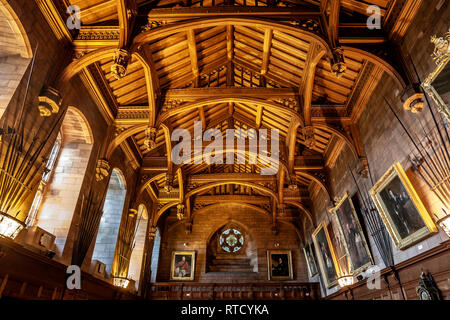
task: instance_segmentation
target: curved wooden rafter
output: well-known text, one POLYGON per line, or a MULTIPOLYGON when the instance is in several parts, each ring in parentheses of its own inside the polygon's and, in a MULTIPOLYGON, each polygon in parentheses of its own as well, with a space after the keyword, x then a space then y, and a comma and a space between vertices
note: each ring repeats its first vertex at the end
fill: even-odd
POLYGON ((301 212, 305 213, 306 216, 314 227, 316 226, 315 220, 313 215, 312 214, 304 205, 299 202, 295 201, 284 201, 285 204, 288 204, 297 207, 301 212))
POLYGON ((325 183, 315 176, 307 172, 303 171, 296 171, 296 174, 298 174, 307 178, 318 184, 321 189, 328 195, 329 200, 332 200, 332 198, 327 186, 326 187, 325 183))

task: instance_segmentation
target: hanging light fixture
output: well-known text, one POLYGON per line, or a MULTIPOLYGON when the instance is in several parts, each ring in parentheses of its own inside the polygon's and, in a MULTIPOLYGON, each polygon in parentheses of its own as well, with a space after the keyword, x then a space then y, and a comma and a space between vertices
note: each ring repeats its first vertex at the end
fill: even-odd
POLYGON ((0 213, 0 236, 6 237, 11 239, 14 240, 22 229, 24 229, 25 225, 24 223, 17 219, 5 213, 1 212, 0 213))

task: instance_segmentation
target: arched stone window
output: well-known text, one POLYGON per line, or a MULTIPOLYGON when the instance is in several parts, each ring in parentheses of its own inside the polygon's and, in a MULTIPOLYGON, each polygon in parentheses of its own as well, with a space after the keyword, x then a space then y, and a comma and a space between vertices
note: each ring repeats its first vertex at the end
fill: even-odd
POLYGON ((92 260, 98 260, 106 264, 106 271, 110 273, 114 257, 118 236, 127 190, 126 181, 123 174, 119 169, 116 168, 112 170, 103 209, 103 215, 101 219, 99 228, 96 239, 92 260))
POLYGON ((0 0, 0 88, 0 119, 3 114, 26 71, 32 56, 31 48, 27 37, 23 27, 20 23, 18 18, 5 0, 0 0))
POLYGON ((62 124, 60 135, 56 141, 51 153, 38 191, 35 197, 29 216, 28 225, 32 226, 36 225, 56 236, 55 244, 56 244, 57 255, 61 257, 66 242, 72 220, 79 196, 92 149, 93 139, 89 124, 82 113, 77 109, 73 107, 69 107, 62 124))
POLYGON ((210 238, 207 245, 207 263, 206 268, 207 272, 249 273, 257 271, 257 253, 254 241, 253 242, 248 232, 238 223, 230 222, 219 228, 217 230, 210 238))
POLYGON ((152 251, 151 272, 151 281, 152 283, 156 282, 158 269, 159 260, 161 245, 161 235, 159 229, 160 228, 156 228, 156 232, 154 240, 153 251, 152 251))
POLYGON ((141 204, 138 208, 138 212, 137 217, 138 217, 136 233, 134 241, 134 247, 130 259, 130 263, 128 273, 128 277, 136 281, 136 286, 138 289, 138 284, 140 280, 145 243, 146 237, 146 233, 148 221, 148 213, 145 205, 141 204))

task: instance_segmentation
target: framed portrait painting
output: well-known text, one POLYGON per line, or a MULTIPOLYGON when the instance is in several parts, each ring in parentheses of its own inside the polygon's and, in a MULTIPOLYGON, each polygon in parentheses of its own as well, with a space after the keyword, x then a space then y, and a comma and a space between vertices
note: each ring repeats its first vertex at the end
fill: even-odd
POLYGON ((400 163, 395 163, 383 176, 370 191, 371 195, 384 222, 397 248, 402 250, 418 242, 437 230, 436 226, 410 182, 400 163))
POLYGON ((184 281, 189 280, 194 280, 195 264, 195 251, 172 251, 171 270, 171 275, 170 280, 182 280, 184 281))
POLYGON ((337 284, 338 272, 338 266, 335 253, 325 221, 322 221, 316 229, 312 235, 315 247, 317 259, 319 263, 321 274, 327 288, 331 288, 337 284))
POLYGON ((373 261, 367 241, 362 229, 359 219, 352 201, 347 192, 333 210, 334 217, 337 223, 340 238, 344 244, 344 247, 349 260, 350 268, 352 274, 356 274, 373 264, 373 261))
POLYGON ((314 245, 315 244, 311 243, 306 245, 303 249, 303 250, 307 264, 308 272, 310 277, 311 277, 315 276, 318 272, 317 266, 316 264, 316 260, 314 256, 314 245))
POLYGON ((292 255, 290 250, 267 250, 268 266, 268 280, 289 280, 293 279, 292 255))

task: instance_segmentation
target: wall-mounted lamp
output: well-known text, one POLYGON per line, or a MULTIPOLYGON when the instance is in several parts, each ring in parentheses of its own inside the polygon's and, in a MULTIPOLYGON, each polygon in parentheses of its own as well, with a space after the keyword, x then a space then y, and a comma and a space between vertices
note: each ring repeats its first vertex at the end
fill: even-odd
POLYGON ((274 247, 278 247, 281 245, 277 242, 275 242, 274 245, 274 247))
POLYGON ((188 245, 188 242, 184 242, 183 245, 185 247, 189 246, 188 245))
POLYGON ((346 275, 342 276, 337 279, 339 284, 340 288, 343 288, 351 285, 354 284, 355 279, 353 275, 346 275))
POLYGON ((0 236, 3 236, 14 240, 21 230, 24 229, 25 225, 23 222, 5 213, 1 212, 0 213, 0 236))
POLYGON ((446 214, 445 216, 437 221, 437 223, 443 230, 447 235, 449 238, 450 236, 450 215, 447 211, 443 209, 443 210, 446 214))
POLYGON ((123 288, 127 288, 129 283, 129 279, 128 279, 124 277, 114 277, 114 286, 123 288))

